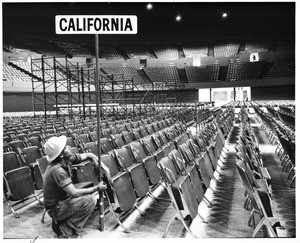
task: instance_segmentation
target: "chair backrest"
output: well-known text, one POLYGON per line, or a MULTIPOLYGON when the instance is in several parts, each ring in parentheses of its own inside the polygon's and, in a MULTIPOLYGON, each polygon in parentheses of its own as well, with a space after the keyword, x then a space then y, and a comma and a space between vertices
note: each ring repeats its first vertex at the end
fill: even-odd
POLYGON ((93 141, 93 142, 98 140, 97 133, 96 129, 95 131, 93 131, 89 132, 90 140, 93 141))
POLYGON ((181 154, 177 149, 173 149, 169 154, 169 157, 173 160, 174 164, 176 167, 178 171, 178 173, 180 173, 184 171, 187 165, 186 162, 181 154))
POLYGON ((133 141, 135 142, 131 142, 129 145, 131 149, 131 150, 135 156, 136 160, 140 162, 142 162, 143 159, 147 157, 147 154, 144 148, 142 143, 139 141, 133 141))
POLYGON ((127 169, 128 168, 134 164, 134 157, 131 150, 129 146, 127 146, 117 149, 115 149, 114 152, 115 155, 117 160, 123 169, 127 169))
POLYGON ((104 137, 100 139, 100 142, 101 150, 103 153, 107 153, 113 150, 114 148, 111 142, 111 139, 109 138, 104 137))
POLYGON ((79 140, 80 142, 84 142, 85 143, 90 142, 90 138, 88 134, 86 133, 78 135, 79 140))
POLYGON ((74 139, 72 138, 74 137, 67 137, 67 141, 66 144, 71 147, 76 147, 77 146, 74 139))
POLYGON ((195 157, 190 146, 189 145, 187 141, 186 143, 184 143, 179 146, 179 150, 183 156, 186 161, 189 162, 193 161, 195 158, 195 157))
POLYGON ((12 151, 13 152, 9 152, 3 153, 3 172, 4 172, 18 168, 22 166, 22 165, 17 154, 16 153, 12 151))
POLYGON ((157 150, 156 145, 155 145, 153 136, 147 136, 143 138, 142 137, 140 141, 141 141, 144 146, 145 150, 146 151, 148 155, 150 155, 156 151, 157 150))
POLYGON ((112 131, 108 128, 103 128, 105 129, 101 129, 101 137, 104 138, 110 138, 111 132, 112 131))
POLYGON ((87 148, 89 152, 90 152, 98 156, 99 155, 98 152, 98 147, 97 142, 87 142, 89 143, 84 143, 84 148, 87 148))
POLYGON ((13 151, 17 153, 18 153, 18 148, 23 149, 25 146, 24 142, 20 140, 15 140, 17 141, 12 141, 8 143, 8 145, 12 150, 13 151))
POLYGON ((121 169, 118 164, 114 157, 109 153, 110 154, 105 154, 101 155, 101 163, 103 163, 109 170, 111 178, 112 177, 118 174, 121 170, 121 169))
POLYGON ((126 144, 128 144, 134 140, 132 136, 129 131, 127 131, 123 130, 122 133, 123 138, 126 144))
POLYGON ((141 135, 138 128, 133 128, 131 131, 132 137, 133 135, 134 140, 139 140, 141 137, 141 135))
POLYGON ((158 163, 160 167, 162 170, 162 176, 167 183, 171 184, 175 182, 179 175, 177 170, 172 160, 168 157, 163 157, 158 163))
POLYGON ((32 146, 36 146, 40 149, 42 148, 42 144, 40 139, 38 138, 40 137, 31 137, 27 139, 28 143, 32 146))
POLYGON ((119 148, 125 145, 125 140, 124 142, 123 137, 121 133, 116 133, 118 134, 112 134, 111 136, 111 140, 113 143, 115 148, 119 148))
POLYGON ((251 182, 248 175, 247 174, 244 168, 243 161, 239 160, 236 163, 237 168, 242 180, 246 190, 250 198, 252 204, 255 209, 259 210, 256 200, 255 201, 253 186, 252 187, 251 182))
POLYGON ((24 167, 17 168, 13 170, 8 171, 4 173, 4 177, 7 189, 8 195, 9 193, 8 198, 13 201, 24 199, 30 195, 34 193, 35 189, 34 182, 32 177, 30 168, 27 166, 22 166, 24 167))
POLYGON ((42 157, 42 154, 40 149, 36 146, 29 146, 31 147, 26 147, 22 149, 21 148, 21 153, 20 155, 23 160, 24 163, 29 166, 32 163, 36 162, 36 160, 42 157))

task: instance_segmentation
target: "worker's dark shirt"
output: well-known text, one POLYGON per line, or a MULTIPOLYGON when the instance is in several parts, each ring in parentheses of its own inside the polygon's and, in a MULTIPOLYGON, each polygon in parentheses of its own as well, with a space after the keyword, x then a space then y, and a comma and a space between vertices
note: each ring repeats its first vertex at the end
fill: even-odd
MULTIPOLYGON (((62 163, 57 163, 55 164, 51 164, 47 167, 43 181, 44 207, 49 208, 56 205, 58 201, 64 200, 70 196, 65 192, 64 187, 72 183, 70 171, 70 167, 62 163)), ((73 154, 70 159, 72 163, 76 162, 80 162, 80 156, 77 154, 73 154)))

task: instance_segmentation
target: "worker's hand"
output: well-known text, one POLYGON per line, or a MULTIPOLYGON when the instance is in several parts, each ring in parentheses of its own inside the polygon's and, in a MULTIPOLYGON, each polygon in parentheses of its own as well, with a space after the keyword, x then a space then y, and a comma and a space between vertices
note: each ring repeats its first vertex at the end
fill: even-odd
POLYGON ((98 190, 102 192, 106 190, 107 188, 106 182, 105 184, 102 180, 98 185, 98 190))

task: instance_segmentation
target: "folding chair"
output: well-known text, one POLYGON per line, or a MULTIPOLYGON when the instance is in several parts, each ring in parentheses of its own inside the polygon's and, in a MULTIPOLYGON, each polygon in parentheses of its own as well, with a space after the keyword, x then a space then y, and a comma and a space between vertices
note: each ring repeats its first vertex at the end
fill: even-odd
POLYGON ((101 150, 104 154, 109 152, 113 150, 114 148, 110 138, 104 137, 100 139, 100 144, 101 150))
POLYGON ((121 133, 117 134, 111 135, 111 140, 115 148, 120 148, 125 145, 125 140, 124 142, 123 137, 121 133))
MULTIPOLYGON (((199 174, 198 175, 198 170, 195 164, 193 162, 195 161, 190 160, 189 163, 190 161, 189 165, 182 155, 178 150, 172 150, 169 155, 169 156, 173 161, 174 164, 178 170, 181 175, 185 175, 186 174, 190 177, 191 183, 197 199, 199 204, 201 202, 204 196, 204 193, 201 180, 199 174)), ((183 150, 185 154, 189 152, 189 150, 190 149, 181 147, 183 150)))
POLYGON ((30 196, 32 194, 41 205, 43 204, 40 200, 35 194, 35 187, 34 183, 29 166, 25 166, 4 172, 4 179, 7 191, 8 192, 4 193, 5 200, 16 218, 20 218, 19 217, 18 213, 14 210, 13 206, 15 206, 18 202, 14 203, 16 204, 11 204, 10 201, 19 201, 24 200, 30 196))
POLYGON ((120 148, 113 151, 116 158, 118 162, 121 166, 123 170, 127 170, 131 176, 133 185, 137 196, 139 198, 146 196, 149 191, 149 184, 146 172, 142 163, 135 163, 134 156, 130 148, 130 146, 126 146, 121 148, 120 148))
POLYGON ((258 213, 261 217, 260 221, 254 230, 252 237, 254 238, 263 225, 266 227, 273 237, 278 237, 276 230, 276 227, 280 227, 283 228, 280 223, 277 213, 275 211, 274 203, 270 197, 269 193, 264 192, 253 186, 252 186, 248 175, 241 164, 244 163, 239 160, 236 164, 239 173, 242 179, 243 183, 250 198, 253 209, 250 214, 250 217, 248 223, 250 226, 251 220, 254 226, 254 213, 258 213))
POLYGON ((120 212, 126 213, 133 209, 136 205, 137 198, 134 189, 129 172, 125 170, 118 164, 113 155, 109 153, 101 156, 101 162, 109 169, 110 177, 106 176, 108 181, 108 188, 105 192, 105 194, 109 203, 111 212, 112 212, 114 217, 118 223, 124 230, 126 232, 128 232, 127 228, 122 224, 120 218, 116 214, 116 212, 120 212))
POLYGON ((8 145, 11 150, 12 151, 13 151, 17 153, 18 153, 18 148, 21 149, 25 148, 26 147, 26 143, 25 145, 24 141, 18 140, 14 140, 16 141, 12 141, 8 143, 8 145))
POLYGON ((36 146, 40 149, 42 149, 42 145, 41 140, 39 137, 36 137, 32 136, 34 137, 29 137, 27 140, 28 145, 31 146, 36 146))
POLYGON ((90 142, 82 144, 82 150, 85 152, 90 152, 98 156, 99 156, 98 151, 98 143, 97 141, 95 142, 90 142))
POLYGON ((134 138, 133 138, 131 133, 128 131, 123 130, 121 133, 124 141, 125 141, 126 144, 128 144, 133 141, 134 141, 134 138))
POLYGON ((172 161, 169 157, 165 157, 160 160, 158 164, 161 172, 162 177, 167 187, 168 193, 172 201, 172 204, 176 211, 171 219, 168 224, 164 232, 163 237, 164 238, 166 237, 169 229, 171 225, 175 219, 179 219, 185 228, 192 236, 196 238, 196 235, 190 230, 184 219, 188 214, 193 219, 198 215, 203 221, 203 218, 199 215, 198 210, 198 202, 189 177, 188 175, 180 175, 177 170, 172 161))
POLYGON ((157 162, 162 158, 166 155, 165 154, 161 147, 158 140, 158 145, 155 141, 155 138, 152 134, 151 136, 147 136, 143 138, 140 140, 143 145, 145 150, 148 155, 154 155, 155 158, 157 162))
MULTIPOLYGON (((161 176, 159 170, 157 166, 157 162, 154 155, 149 153, 147 154, 144 148, 143 143, 138 141, 135 141, 129 144, 129 145, 132 151, 136 161, 143 164, 146 171, 150 186, 151 185, 156 185, 160 182, 161 176)), ((153 196, 151 192, 149 190, 150 195, 153 196)))
POLYGON ((18 154, 12 151, 10 152, 3 153, 3 172, 9 171, 20 167, 22 166, 22 164, 18 155, 18 154))

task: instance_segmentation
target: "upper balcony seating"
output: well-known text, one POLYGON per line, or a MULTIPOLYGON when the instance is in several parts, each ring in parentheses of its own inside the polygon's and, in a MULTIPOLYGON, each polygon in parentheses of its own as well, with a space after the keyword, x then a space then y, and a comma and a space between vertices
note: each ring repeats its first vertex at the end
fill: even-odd
POLYGON ((162 59, 173 60, 179 59, 178 50, 175 45, 159 44, 155 44, 151 46, 154 52, 158 59, 162 59))
POLYGON ((184 50, 185 57, 206 57, 208 54, 208 44, 194 43, 184 43, 183 45, 182 43, 183 52, 184 50))
POLYGON ((101 58, 104 58, 108 60, 124 60, 124 58, 118 52, 115 46, 114 45, 104 44, 100 44, 99 49, 99 54, 101 58))
POLYGON ((275 62, 266 76, 266 78, 271 78, 290 77, 295 77, 295 60, 279 60, 275 62))
POLYGON ((140 44, 124 44, 122 46, 125 52, 131 59, 133 57, 148 56, 146 57, 151 58, 149 51, 146 45, 140 44))
POLYGON ((5 63, 3 63, 3 80, 15 82, 17 81, 24 82, 31 82, 31 80, 32 80, 30 76, 23 72, 5 63))
POLYGON ((217 64, 213 64, 215 65, 208 65, 205 67, 195 67, 189 66, 185 67, 185 69, 188 81, 191 83, 204 82, 214 82, 218 80, 220 66, 217 64))
POLYGON ((150 80, 154 83, 167 83, 171 84, 180 83, 180 80, 177 69, 176 67, 145 67, 144 70, 145 72, 148 76, 150 80))
POLYGON ((262 70, 265 64, 265 62, 230 62, 228 65, 227 80, 229 81, 242 80, 257 79, 258 76, 262 70))
POLYGON ((60 48, 53 42, 48 40, 39 39, 27 38, 20 38, 30 49, 31 50, 44 55, 45 56, 50 56, 63 57, 66 55, 64 51, 60 48))
POLYGON ((251 39, 246 40, 245 48, 245 52, 262 51, 267 51, 271 48, 273 39, 257 38, 253 38, 251 39))
POLYGON ((214 56, 217 57, 225 57, 232 56, 237 54, 239 49, 240 43, 236 41, 232 41, 227 42, 223 42, 215 43, 214 50, 214 56))
POLYGON ((55 42, 58 46, 62 48, 64 51, 65 52, 73 56, 80 56, 93 55, 93 53, 92 53, 81 45, 81 44, 76 43, 64 42, 55 42))
POLYGON ((125 80, 129 80, 133 79, 134 83, 138 84, 143 83, 144 83, 144 81, 137 71, 134 67, 103 67, 102 70, 107 74, 112 74, 114 75, 113 79, 116 80, 120 81, 125 80), (124 76, 122 75, 120 74, 124 74, 124 76))

